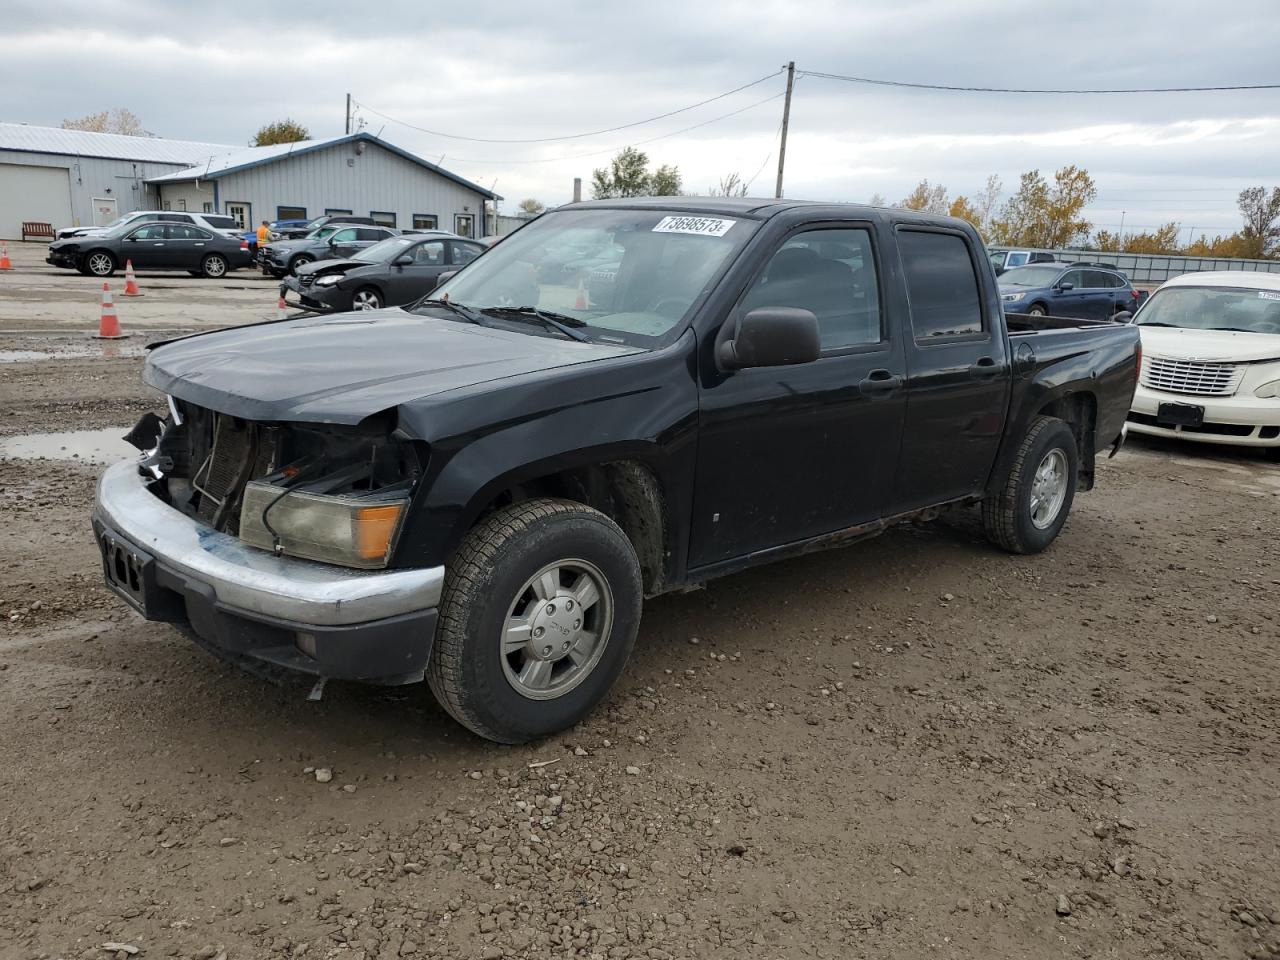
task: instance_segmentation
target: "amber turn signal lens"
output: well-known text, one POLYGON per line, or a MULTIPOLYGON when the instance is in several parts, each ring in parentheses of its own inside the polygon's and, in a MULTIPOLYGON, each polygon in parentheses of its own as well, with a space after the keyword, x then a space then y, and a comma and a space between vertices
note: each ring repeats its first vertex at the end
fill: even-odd
POLYGON ((402 511, 402 504, 362 508, 356 511, 353 521, 357 553, 362 558, 371 560, 384 558, 388 555, 391 542, 397 528, 402 511))

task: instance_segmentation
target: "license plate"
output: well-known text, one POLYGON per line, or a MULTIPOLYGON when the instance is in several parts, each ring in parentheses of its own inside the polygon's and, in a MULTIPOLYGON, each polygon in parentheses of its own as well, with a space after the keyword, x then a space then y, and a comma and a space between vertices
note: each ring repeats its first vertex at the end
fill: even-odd
POLYGON ((151 571, 152 558, 125 541, 104 530, 99 539, 106 582, 117 594, 145 615, 147 611, 147 581, 151 571))
POLYGON ((1178 403, 1161 403, 1158 408, 1156 420, 1158 424, 1164 426, 1183 426, 1198 427, 1203 425, 1204 419, 1204 406, 1178 403))

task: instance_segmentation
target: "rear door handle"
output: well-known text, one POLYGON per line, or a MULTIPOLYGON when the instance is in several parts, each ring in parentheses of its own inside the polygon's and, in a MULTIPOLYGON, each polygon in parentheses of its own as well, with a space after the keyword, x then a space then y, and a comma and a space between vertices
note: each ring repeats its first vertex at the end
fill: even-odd
POLYGON ((981 380, 985 380, 993 378, 998 372, 998 368, 993 358, 989 357, 981 357, 969 367, 970 376, 974 379, 981 380))
POLYGON ((858 383, 859 392, 865 397, 874 398, 888 397, 903 386, 903 377, 895 374, 886 369, 877 369, 872 371, 858 383))

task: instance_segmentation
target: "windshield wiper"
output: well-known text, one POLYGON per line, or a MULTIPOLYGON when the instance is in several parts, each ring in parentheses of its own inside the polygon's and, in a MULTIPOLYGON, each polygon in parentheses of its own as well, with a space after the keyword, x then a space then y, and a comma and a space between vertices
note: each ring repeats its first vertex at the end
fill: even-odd
POLYGON ((447 299, 441 299, 423 298, 414 303, 411 308, 414 312, 423 307, 435 307, 445 309, 473 324, 483 325, 480 315, 474 309, 447 299))
POLYGON ((1166 327, 1173 328, 1178 328, 1176 324, 1174 324, 1156 321, 1143 321, 1136 325, 1143 326, 1166 327))
POLYGON ((581 342, 591 342, 589 337, 576 329, 587 325, 580 319, 530 306, 519 307, 489 307, 482 311, 485 315, 514 317, 520 320, 525 318, 538 321, 569 338, 581 342))

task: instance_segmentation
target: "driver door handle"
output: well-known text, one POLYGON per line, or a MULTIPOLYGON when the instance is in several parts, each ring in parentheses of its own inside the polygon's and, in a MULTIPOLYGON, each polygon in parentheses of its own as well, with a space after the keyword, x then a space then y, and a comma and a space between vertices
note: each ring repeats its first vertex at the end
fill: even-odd
POLYGON ((867 376, 858 383, 859 392, 865 397, 872 398, 883 398, 891 395, 901 388, 903 384, 903 377, 895 374, 886 369, 877 369, 869 372, 867 376))

